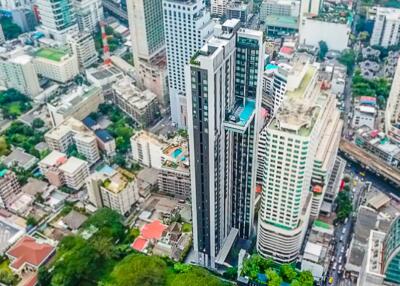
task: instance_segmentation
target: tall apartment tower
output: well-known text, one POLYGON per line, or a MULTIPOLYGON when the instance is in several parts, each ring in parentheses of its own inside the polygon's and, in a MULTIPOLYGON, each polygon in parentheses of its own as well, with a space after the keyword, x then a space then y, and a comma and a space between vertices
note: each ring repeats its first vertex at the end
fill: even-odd
POLYGON ((215 36, 209 39, 204 47, 193 57, 186 69, 186 89, 188 94, 189 142, 192 191, 194 248, 198 264, 213 268, 224 262, 226 254, 237 236, 247 240, 251 235, 254 213, 254 195, 257 158, 256 153, 257 149, 261 102, 261 76, 263 68, 263 34, 259 31, 240 29, 240 20, 232 19, 215 28, 215 36))
POLYGON ((329 177, 339 144, 341 128, 342 128, 334 97, 326 91, 324 83, 318 79, 318 70, 305 59, 300 62, 307 62, 305 72, 300 71, 304 69, 304 65, 300 65, 296 73, 299 80, 288 82, 286 95, 282 105, 266 129, 266 144, 262 199, 259 217, 257 244, 257 250, 263 257, 273 257, 275 261, 282 263, 289 263, 295 261, 298 257, 308 224, 311 213, 318 213, 324 190, 325 178, 329 177))
POLYGON ((101 0, 74 0, 74 6, 76 13, 78 26, 81 31, 85 31, 91 33, 95 32, 99 22, 104 19, 103 5, 101 0))
POLYGON ((42 30, 52 38, 58 41, 65 42, 67 35, 79 31, 77 23, 76 16, 73 5, 72 0, 37 0, 36 4, 37 4, 38 9, 42 26, 38 30, 42 30))
POLYGON ((127 0, 128 15, 129 21, 129 28, 131 33, 134 61, 136 67, 138 64, 139 60, 148 62, 165 49, 164 40, 163 15, 162 8, 162 0, 127 0))
POLYGON ((372 45, 378 45, 384 47, 392 46, 397 45, 400 41, 400 9, 380 7, 376 7, 376 14, 373 31, 371 36, 370 43, 372 45))
POLYGON ((185 84, 184 67, 189 61, 190 57, 202 47, 213 31, 213 25, 210 17, 210 13, 206 10, 206 6, 203 0, 163 0, 164 27, 165 39, 166 42, 169 91, 171 112, 173 122, 177 123, 179 127, 187 128, 187 107, 185 89, 185 84))
POLYGON ((40 94, 42 90, 39 84, 39 80, 32 61, 32 57, 23 53, 18 50, 1 56, 0 58, 0 78, 8 88, 14 88, 20 92, 32 98, 40 94))

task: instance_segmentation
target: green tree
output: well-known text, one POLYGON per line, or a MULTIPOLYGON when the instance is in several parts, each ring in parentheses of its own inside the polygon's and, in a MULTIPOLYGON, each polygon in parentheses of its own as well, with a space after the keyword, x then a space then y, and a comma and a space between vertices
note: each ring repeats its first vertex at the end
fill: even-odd
POLYGON ((38 270, 38 276, 37 274, 38 280, 38 285, 41 286, 46 286, 50 285, 52 277, 51 273, 48 270, 45 266, 40 266, 38 270))
POLYGON ((15 284, 17 280, 13 273, 4 269, 0 269, 0 282, 1 282, 7 285, 13 285, 15 284))
POLYGON ((0 136, 0 156, 6 155, 10 152, 9 147, 4 136, 0 136))
POLYGON ((30 226, 34 226, 38 223, 36 219, 34 217, 30 216, 29 216, 26 221, 26 224, 30 226))
POLYGON ((301 286, 300 282, 296 279, 292 281, 290 285, 291 286, 301 286))
POLYGON ((339 62, 347 67, 347 72, 349 75, 352 74, 354 68, 356 56, 353 50, 349 49, 351 50, 347 50, 343 51, 338 59, 339 62))
POLYGON ((275 272, 277 271, 275 271, 270 268, 266 271, 266 275, 268 278, 268 286, 280 286, 282 282, 282 278, 275 272))
POLYGON ((125 258, 115 266, 110 276, 110 281, 112 282, 107 285, 120 286, 160 286, 165 285, 165 273, 167 269, 167 265, 161 258, 154 256, 148 256, 132 254, 125 258))
POLYGON ((102 230, 114 239, 123 239, 125 235, 125 227, 123 223, 123 219, 121 215, 114 211, 108 208, 100 208, 85 222, 84 227, 87 227, 92 225, 102 230))
POLYGON ((296 279, 297 273, 292 266, 293 265, 287 264, 282 264, 280 268, 280 274, 282 278, 285 282, 292 282, 295 277, 296 279))
POLYGON ((205 286, 203 285, 212 286, 221 286, 226 285, 220 279, 216 277, 211 274, 206 270, 202 268, 197 267, 193 267, 190 271, 184 273, 180 273, 176 275, 173 279, 168 279, 166 286, 205 286))
POLYGON ((238 269, 236 268, 238 267, 229 267, 223 274, 224 277, 231 280, 236 280, 237 276, 238 269))
POLYGON ((324 41, 320 41, 319 44, 319 51, 318 58, 321 62, 322 61, 324 60, 326 55, 328 51, 328 47, 326 42, 324 41))
POLYGON ((298 280, 299 280, 301 286, 313 286, 314 284, 314 278, 311 272, 312 271, 302 271, 299 276, 298 280))
POLYGON ((42 119, 38 118, 35 118, 32 122, 32 124, 33 128, 38 129, 38 128, 42 128, 45 124, 45 123, 42 119))
POLYGON ((192 270, 192 266, 188 264, 180 263, 175 263, 173 268, 176 273, 185 273, 192 270))

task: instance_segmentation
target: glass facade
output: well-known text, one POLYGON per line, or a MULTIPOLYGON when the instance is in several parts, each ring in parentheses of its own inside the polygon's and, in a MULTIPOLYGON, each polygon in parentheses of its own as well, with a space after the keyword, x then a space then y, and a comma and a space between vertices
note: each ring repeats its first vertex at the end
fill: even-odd
POLYGON ((384 242, 384 265, 385 265, 384 269, 386 277, 384 280, 393 283, 400 284, 400 217, 397 217, 394 222, 393 222, 387 235, 384 242))

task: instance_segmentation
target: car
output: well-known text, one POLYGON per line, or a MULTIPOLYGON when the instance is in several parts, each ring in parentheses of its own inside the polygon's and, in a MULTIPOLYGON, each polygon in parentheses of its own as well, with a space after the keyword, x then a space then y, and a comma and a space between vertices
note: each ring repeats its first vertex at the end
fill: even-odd
MULTIPOLYGON (((338 260, 338 263, 341 264, 342 260, 342 256, 340 256, 338 260)), ((339 266, 339 268, 340 268, 340 267, 339 266)))
POLYGON ((335 262, 333 265, 332 269, 335 270, 336 270, 337 263, 335 262))
POLYGON ((332 264, 335 260, 335 256, 332 256, 331 261, 332 264))
POLYGON ((340 237, 340 241, 343 241, 344 236, 342 234, 340 237))
POLYGON ((334 280, 332 276, 331 276, 328 281, 330 284, 333 284, 334 280))
POLYGON ((345 218, 344 224, 347 224, 348 220, 347 216, 346 219, 345 218))
POLYGON ((346 227, 344 227, 342 231, 342 235, 344 235, 346 232, 346 227))
POLYGON ((343 245, 340 252, 343 254, 345 250, 345 247, 343 245))

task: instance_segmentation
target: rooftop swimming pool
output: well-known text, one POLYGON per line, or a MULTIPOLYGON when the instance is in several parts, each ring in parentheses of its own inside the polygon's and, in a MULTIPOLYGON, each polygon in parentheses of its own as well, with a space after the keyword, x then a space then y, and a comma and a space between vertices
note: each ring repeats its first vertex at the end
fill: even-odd
POLYGON ((182 152, 182 150, 179 148, 175 149, 171 154, 171 155, 175 160, 182 152))

